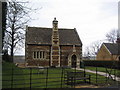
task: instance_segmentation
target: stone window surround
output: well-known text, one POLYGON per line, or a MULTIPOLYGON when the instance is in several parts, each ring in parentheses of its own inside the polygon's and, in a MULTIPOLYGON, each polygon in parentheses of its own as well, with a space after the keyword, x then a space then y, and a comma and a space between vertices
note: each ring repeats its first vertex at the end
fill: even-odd
POLYGON ((46 59, 46 52, 42 50, 38 51, 33 51, 33 59, 36 60, 42 60, 46 59))

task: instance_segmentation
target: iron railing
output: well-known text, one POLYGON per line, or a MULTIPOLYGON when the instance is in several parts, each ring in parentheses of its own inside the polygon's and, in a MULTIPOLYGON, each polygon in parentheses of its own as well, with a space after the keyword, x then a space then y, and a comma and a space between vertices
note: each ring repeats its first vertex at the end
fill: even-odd
MULTIPOLYGON (((2 88, 31 88, 29 89, 36 88, 72 88, 70 87, 75 88, 76 84, 75 84, 77 81, 77 79, 74 79, 72 83, 74 84, 66 84, 66 76, 65 76, 67 72, 75 72, 74 76, 75 76, 77 75, 75 75, 78 70, 77 69, 77 68, 72 69, 72 68, 65 67, 53 68, 48 67, 44 68, 17 68, 17 69, 13 67, 14 68, 10 67, 12 68, 3 68, 2 79, 2 88)), ((107 84, 105 83, 110 84, 111 82, 115 84, 116 84, 116 81, 111 79, 107 77, 104 77, 104 78, 98 74, 98 70, 96 67, 96 73, 92 74, 91 75, 91 79, 90 77, 91 83, 92 84, 96 85, 103 84, 107 84)), ((86 70, 85 67, 83 72, 86 74, 87 72, 84 71, 86 70)), ((83 81, 82 79, 80 84, 85 82, 81 82, 83 81)), ((106 74, 107 76, 107 72, 106 70, 106 74)), ((77 77, 73 77, 75 78, 77 77)))

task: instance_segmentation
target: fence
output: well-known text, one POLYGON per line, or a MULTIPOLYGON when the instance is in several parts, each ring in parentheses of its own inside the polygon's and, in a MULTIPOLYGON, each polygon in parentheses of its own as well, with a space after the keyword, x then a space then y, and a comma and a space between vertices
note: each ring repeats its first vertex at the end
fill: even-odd
POLYGON ((17 69, 12 68, 10 69, 3 69, 7 72, 3 73, 3 88, 60 88, 67 87, 64 83, 64 68, 31 68, 21 69, 23 68, 17 69))
MULTIPOLYGON (((76 67, 75 69, 60 67, 62 68, 3 68, 2 79, 2 83, 3 81, 2 86, 4 88, 31 88, 29 89, 34 88, 69 88, 74 87, 74 89, 76 85, 75 82, 76 82, 74 79, 74 85, 69 85, 65 83, 65 77, 64 79, 66 71, 72 71, 76 72, 77 71, 76 67)), ((96 72, 95 74, 91 74, 91 84, 95 84, 97 85, 103 83, 101 84, 106 84, 107 81, 107 85, 109 81, 112 82, 117 83, 112 80, 108 78, 101 76, 97 73, 97 69, 96 68, 96 72), (104 81, 106 82, 103 82, 104 81)), ((85 71, 85 68, 84 69, 85 71)))
POLYGON ((92 82, 90 83, 97 85, 107 87, 118 87, 118 84, 120 81, 117 81, 119 80, 115 77, 119 77, 120 71, 116 69, 109 68, 105 67, 89 67, 85 66, 84 69, 85 72, 87 68, 88 70, 91 69, 89 70, 94 71, 93 74, 94 72, 94 76, 91 72, 91 78, 92 82))

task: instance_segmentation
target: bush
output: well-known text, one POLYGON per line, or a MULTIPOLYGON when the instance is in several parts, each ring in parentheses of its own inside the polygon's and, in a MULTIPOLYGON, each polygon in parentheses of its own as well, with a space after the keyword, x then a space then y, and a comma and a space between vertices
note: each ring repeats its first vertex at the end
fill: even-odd
POLYGON ((50 66, 50 68, 56 68, 56 66, 50 66))
POLYGON ((7 55, 2 55, 2 60, 8 62, 13 62, 11 60, 11 56, 7 55))
POLYGON ((101 67, 113 68, 117 68, 120 69, 120 61, 105 61, 91 60, 83 60, 84 66, 88 66, 101 67))
POLYGON ((11 56, 9 55, 7 50, 3 50, 2 54, 3 52, 2 59, 2 60, 7 62, 11 62, 11 56))

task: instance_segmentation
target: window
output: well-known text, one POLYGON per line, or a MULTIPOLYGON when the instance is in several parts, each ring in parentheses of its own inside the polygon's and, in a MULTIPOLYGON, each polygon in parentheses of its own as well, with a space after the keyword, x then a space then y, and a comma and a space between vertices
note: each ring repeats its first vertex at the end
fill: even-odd
POLYGON ((44 52, 42 52, 43 55, 42 56, 44 59, 44 52))
POLYGON ((34 54, 34 58, 36 58, 36 52, 32 53, 34 54))
POLYGON ((120 55, 119 57, 119 62, 120 60, 120 55))
POLYGON ((40 58, 42 58, 42 52, 40 50, 40 54, 39 52, 40 55, 40 58))
POLYGON ((33 54, 33 58, 36 59, 45 59, 45 52, 43 51, 34 51, 33 54))
POLYGON ((37 58, 39 58, 39 51, 37 51, 37 58))

